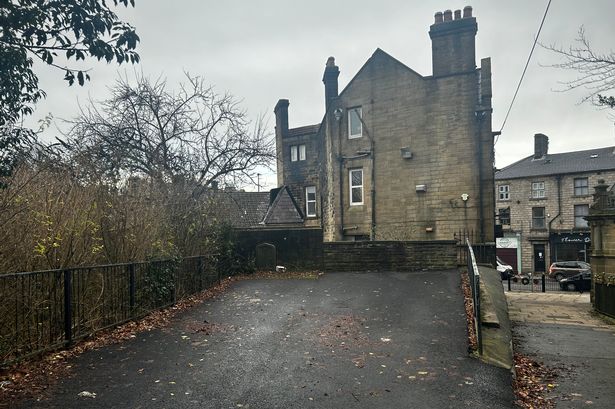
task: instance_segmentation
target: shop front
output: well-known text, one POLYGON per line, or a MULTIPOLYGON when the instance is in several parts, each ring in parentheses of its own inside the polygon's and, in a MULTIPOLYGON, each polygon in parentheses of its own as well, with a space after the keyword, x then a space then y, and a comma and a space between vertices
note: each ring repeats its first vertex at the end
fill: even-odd
POLYGON ((574 232, 572 233, 551 233, 550 238, 551 262, 560 261, 582 261, 589 262, 591 239, 589 232, 574 232))

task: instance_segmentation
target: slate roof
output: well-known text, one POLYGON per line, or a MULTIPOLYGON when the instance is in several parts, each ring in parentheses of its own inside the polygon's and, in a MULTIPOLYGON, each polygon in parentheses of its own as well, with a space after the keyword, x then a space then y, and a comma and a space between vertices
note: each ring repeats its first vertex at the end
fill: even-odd
POLYGON ((303 217, 292 195, 287 187, 285 186, 277 189, 272 189, 271 194, 276 196, 271 204, 267 213, 263 221, 263 224, 284 224, 303 223, 303 217))
POLYGON ((218 205, 221 212, 220 217, 225 219, 235 228, 245 229, 260 228, 270 225, 303 223, 303 216, 289 189, 285 186, 266 192, 218 191, 214 193, 214 197, 218 205))
POLYGON ((615 147, 606 147, 580 151, 555 154, 548 154, 543 158, 537 160, 533 159, 533 155, 523 159, 500 170, 495 173, 495 180, 501 180, 540 176, 563 174, 580 173, 602 171, 615 169, 615 147))
POLYGON ((317 133, 320 127, 320 124, 316 124, 314 125, 310 125, 294 128, 288 130, 287 137, 293 137, 317 133))
POLYGON ((269 192, 242 192, 238 191, 232 192, 220 191, 216 193, 216 199, 221 208, 224 212, 223 217, 226 217, 233 227, 238 228, 251 228, 258 227, 260 222, 264 219, 269 207, 269 192))

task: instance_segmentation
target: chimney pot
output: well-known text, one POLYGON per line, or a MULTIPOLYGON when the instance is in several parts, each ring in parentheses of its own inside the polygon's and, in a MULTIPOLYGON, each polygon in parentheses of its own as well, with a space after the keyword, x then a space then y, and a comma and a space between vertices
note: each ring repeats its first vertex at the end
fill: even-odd
POLYGON ((454 13, 454 19, 456 20, 461 19, 461 10, 455 10, 454 13))
POLYGON ((452 21, 452 11, 450 10, 445 10, 443 14, 445 22, 452 21))
POLYGON ((465 6, 463 10, 463 18, 468 18, 472 17, 472 10, 473 10, 471 6, 465 6))
POLYGON ((435 20, 434 24, 439 24, 443 22, 443 13, 441 12, 436 12, 434 18, 435 16, 435 20))

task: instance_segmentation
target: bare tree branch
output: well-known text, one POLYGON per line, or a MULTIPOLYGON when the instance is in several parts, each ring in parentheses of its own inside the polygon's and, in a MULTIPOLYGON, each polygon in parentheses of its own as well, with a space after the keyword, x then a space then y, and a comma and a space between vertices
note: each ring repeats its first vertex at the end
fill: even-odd
POLYGON ((601 53, 594 50, 585 34, 584 26, 580 26, 575 45, 565 48, 554 45, 541 45, 546 49, 552 51, 558 54, 563 58, 563 62, 551 65, 551 67, 568 70, 576 71, 579 75, 576 79, 561 83, 565 86, 565 90, 570 90, 580 88, 586 89, 588 93, 582 100, 583 103, 589 101, 600 106, 609 106, 615 109, 615 101, 613 97, 603 94, 610 93, 615 89, 615 52, 601 53))

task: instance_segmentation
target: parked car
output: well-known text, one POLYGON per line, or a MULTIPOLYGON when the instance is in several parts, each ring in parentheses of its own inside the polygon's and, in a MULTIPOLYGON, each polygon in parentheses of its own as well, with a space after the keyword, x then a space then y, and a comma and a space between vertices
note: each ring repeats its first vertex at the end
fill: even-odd
POLYGON ((497 269, 500 273, 501 277, 502 280, 506 280, 513 275, 513 271, 512 267, 503 261, 498 257, 496 257, 497 269))
POLYGON ((565 291, 578 291, 582 292, 591 290, 591 286, 592 272, 583 272, 585 273, 578 274, 568 278, 563 278, 559 283, 561 289, 565 291))
POLYGON ((548 276, 551 278, 553 278, 559 281, 564 278, 572 277, 581 273, 591 273, 591 266, 587 263, 580 261, 560 261, 550 264, 548 276))

